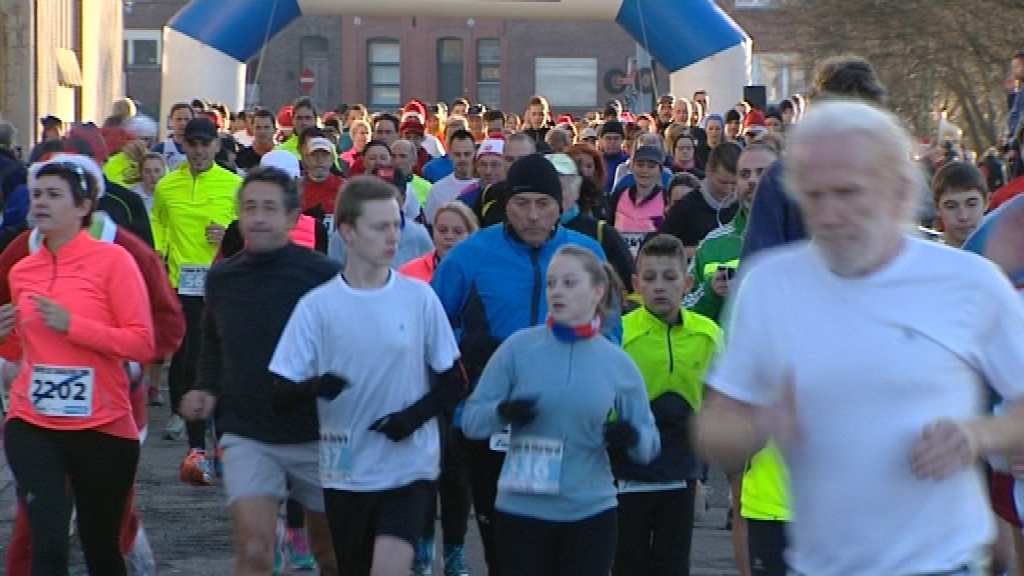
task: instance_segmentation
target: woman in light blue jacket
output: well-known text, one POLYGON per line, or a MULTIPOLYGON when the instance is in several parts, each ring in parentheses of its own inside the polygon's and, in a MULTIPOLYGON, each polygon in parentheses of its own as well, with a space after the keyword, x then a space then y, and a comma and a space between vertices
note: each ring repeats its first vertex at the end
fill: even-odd
POLYGON ((508 450, 498 484, 497 515, 498 558, 502 576, 605 576, 611 571, 616 541, 616 491, 607 451, 620 451, 644 465, 659 455, 659 439, 641 375, 631 359, 617 346, 601 336, 603 322, 616 322, 621 286, 613 270, 585 248, 569 245, 558 251, 547 268, 546 287, 549 315, 546 326, 529 327, 514 334, 502 344, 487 365, 463 412, 463 431, 469 438, 491 438, 494 445, 507 443, 508 450))

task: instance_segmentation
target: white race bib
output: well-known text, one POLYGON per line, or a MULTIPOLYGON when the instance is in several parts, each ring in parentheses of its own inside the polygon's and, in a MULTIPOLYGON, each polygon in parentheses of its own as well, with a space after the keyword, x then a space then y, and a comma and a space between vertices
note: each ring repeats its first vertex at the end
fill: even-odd
POLYGON ((560 493, 560 481, 563 453, 563 443, 557 440, 535 437, 514 437, 510 441, 498 484, 499 490, 537 494, 556 495, 560 493))
POLYGON ((33 365, 30 386, 30 397, 37 413, 47 416, 64 417, 87 417, 91 415, 94 383, 94 370, 90 367, 68 367, 44 365, 33 365))
POLYGON ((329 234, 333 232, 334 228, 334 214, 329 214, 324 216, 323 221, 324 225, 326 228, 329 234))
POLYGON ((627 245, 634 258, 637 256, 641 245, 645 237, 651 233, 643 232, 620 232, 619 233, 627 245))
POLYGON ((205 278, 211 266, 197 265, 183 265, 179 268, 178 285, 178 294, 186 296, 205 296, 205 278))
POLYGON ((323 483, 335 481, 346 481, 351 479, 352 465, 351 433, 346 430, 336 430, 322 429, 320 433, 320 476, 323 483))
POLYGON ((500 452, 507 452, 509 445, 511 433, 511 425, 506 425, 500 433, 497 433, 490 436, 490 450, 500 452))

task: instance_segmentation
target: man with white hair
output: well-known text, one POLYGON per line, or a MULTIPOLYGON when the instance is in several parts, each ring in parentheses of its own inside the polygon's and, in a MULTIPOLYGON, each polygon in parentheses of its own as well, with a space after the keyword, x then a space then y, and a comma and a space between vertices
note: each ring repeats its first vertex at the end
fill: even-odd
POLYGON ((921 177, 909 154, 911 139, 892 116, 867 104, 833 100, 817 104, 788 137, 787 184, 808 228, 810 239, 774 249, 747 262, 730 313, 725 354, 707 376, 708 392, 696 426, 696 444, 712 463, 737 471, 770 439, 779 447, 790 473, 793 517, 787 561, 793 574, 821 576, 859 574, 980 574, 995 531, 978 460, 1024 447, 1024 386, 1019 377, 1024 371, 1024 304, 998 268, 976 256, 914 237, 911 232, 921 177), (1008 402, 1006 413, 991 417, 984 407, 988 386, 1008 402))

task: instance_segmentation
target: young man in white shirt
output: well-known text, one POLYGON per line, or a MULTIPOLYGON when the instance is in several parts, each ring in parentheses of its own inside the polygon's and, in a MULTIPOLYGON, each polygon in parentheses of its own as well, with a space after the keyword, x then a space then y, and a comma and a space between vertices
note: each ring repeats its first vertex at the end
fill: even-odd
POLYGON ((788 138, 788 183, 813 239, 770 251, 749 262, 733 301, 724 356, 707 377, 709 392, 698 418, 697 445, 713 463, 737 470, 771 437, 780 448, 790 472, 793 518, 787 559, 794 574, 821 576, 860 574, 978 574, 996 532, 978 460, 1024 446, 1024 339, 1024 306, 1003 274, 976 256, 907 235, 917 204, 920 176, 909 155, 910 138, 893 117, 864 103, 836 101, 817 104, 788 138), (988 385, 1008 401, 1006 414, 988 416, 985 400, 988 385))
POLYGON ((444 311, 430 285, 398 275, 389 267, 397 247, 401 219, 395 186, 371 176, 356 176, 344 184, 334 215, 348 252, 342 274, 302 297, 287 325, 270 364, 270 371, 282 380, 276 400, 281 405, 282 396, 305 397, 317 394, 319 375, 334 374, 343 377, 350 385, 332 400, 319 393, 321 479, 336 556, 342 574, 404 576, 410 572, 415 544, 421 533, 429 500, 436 496, 432 484, 439 477, 439 429, 434 417, 451 408, 468 392, 468 382, 458 360, 459 350, 444 311), (438 375, 432 387, 428 368, 438 375))

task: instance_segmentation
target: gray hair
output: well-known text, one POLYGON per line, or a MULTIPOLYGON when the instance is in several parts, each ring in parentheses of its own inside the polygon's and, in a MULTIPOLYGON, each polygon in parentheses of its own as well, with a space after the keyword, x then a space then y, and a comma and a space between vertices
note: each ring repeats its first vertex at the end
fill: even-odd
POLYGON ((568 130, 557 127, 549 130, 546 136, 546 143, 553 148, 557 146, 567 147, 572 145, 572 135, 568 130))
POLYGON ((523 132, 517 132, 512 134, 506 138, 506 143, 516 142, 525 143, 529 144, 531 148, 531 153, 536 153, 536 143, 533 138, 529 135, 523 132))
POLYGON ((409 150, 410 155, 415 156, 416 154, 416 146, 410 141, 401 139, 396 141, 391 145, 391 149, 392 153, 396 152, 398 148, 403 146, 407 146, 409 150))
POLYGON ((15 139, 17 135, 17 131, 11 123, 4 121, 0 121, 0 149, 9 149, 13 148, 15 139))
POLYGON ((826 137, 846 139, 859 136, 867 141, 867 148, 872 151, 875 159, 873 163, 880 181, 903 196, 900 200, 900 221, 908 225, 914 223, 919 197, 917 193, 923 187, 923 175, 911 157, 912 139, 908 132, 893 115, 863 101, 851 100, 828 100, 814 105, 787 136, 788 160, 785 176, 786 192, 796 200, 801 190, 796 165, 826 137))

